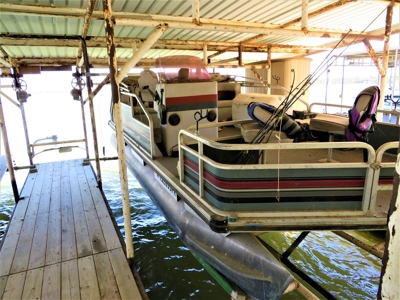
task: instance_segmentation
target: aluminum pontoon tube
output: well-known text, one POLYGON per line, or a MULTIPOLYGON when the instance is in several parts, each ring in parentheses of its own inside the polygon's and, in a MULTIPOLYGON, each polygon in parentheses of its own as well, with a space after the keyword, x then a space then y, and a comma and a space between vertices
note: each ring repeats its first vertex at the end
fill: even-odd
MULTIPOLYGON (((134 151, 129 145, 125 149, 128 167, 162 212, 172 228, 176 231, 185 245, 217 270, 236 284, 249 296, 254 299, 279 299, 293 280, 292 276, 270 252, 251 234, 239 233, 226 236, 212 231, 207 224, 187 208, 183 199, 178 201, 170 194, 166 190, 159 180, 155 180, 157 173, 137 159, 134 151)), ((115 140, 111 141, 115 146, 115 140)))

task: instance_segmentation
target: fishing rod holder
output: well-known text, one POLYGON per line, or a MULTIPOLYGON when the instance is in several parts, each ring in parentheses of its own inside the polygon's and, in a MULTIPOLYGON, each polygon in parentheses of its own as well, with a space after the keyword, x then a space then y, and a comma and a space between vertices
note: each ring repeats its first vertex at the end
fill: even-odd
POLYGON ((196 122, 196 129, 195 133, 197 136, 198 132, 198 123, 202 120, 206 118, 210 122, 214 122, 217 117, 216 112, 213 110, 207 110, 206 115, 203 115, 202 110, 201 108, 199 113, 199 111, 198 111, 194 113, 194 118, 196 122))

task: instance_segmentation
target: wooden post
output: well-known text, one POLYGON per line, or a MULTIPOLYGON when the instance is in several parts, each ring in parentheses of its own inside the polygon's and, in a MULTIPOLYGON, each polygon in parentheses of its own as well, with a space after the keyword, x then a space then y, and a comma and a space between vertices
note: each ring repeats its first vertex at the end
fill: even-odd
POLYGON ((33 165, 33 152, 31 151, 28 132, 27 124, 26 119, 25 111, 24 106, 24 104, 21 100, 20 105, 21 115, 24 128, 25 138, 26 142, 27 152, 29 159, 30 165, 33 165))
POLYGON ((86 81, 89 103, 89 107, 92 127, 92 131, 94 148, 96 163, 97 181, 98 187, 102 190, 102 186, 101 171, 99 158, 98 143, 96 125, 94 107, 93 102, 94 94, 92 91, 92 83, 90 73, 90 63, 89 65, 87 50, 85 40, 82 38, 80 38, 82 46, 83 52, 86 81))
POLYGON ((84 134, 85 140, 86 158, 89 159, 89 152, 88 143, 87 132, 86 123, 84 107, 84 103, 83 99, 80 100, 81 108, 82 122, 84 134))
POLYGON ((206 67, 208 65, 207 50, 207 43, 204 43, 203 48, 203 62, 206 67))
POLYGON ((6 154, 8 169, 10 176, 11 184, 14 196, 15 202, 18 203, 19 199, 19 194, 16 182, 13 165, 12 164, 11 154, 9 146, 7 132, 4 117, 3 109, 2 105, 1 96, 0 97, 0 119, 1 129, 3 137, 3 141, 6 154))
MULTIPOLYGON (((400 204, 399 189, 399 177, 400 169, 399 165, 400 153, 400 148, 399 146, 397 157, 396 171, 394 177, 394 184, 391 202, 388 213, 388 220, 384 254, 382 262, 382 266, 380 284, 378 291, 377 299, 398 299, 400 296, 400 287, 399 283, 400 277, 399 273, 400 261, 398 253, 398 248, 400 244, 399 231, 399 223, 400 217, 399 208, 400 204)), ((384 99, 387 69, 388 65, 389 51, 389 47, 394 1, 391 1, 387 9, 383 54, 383 66, 385 73, 385 75, 381 77, 381 100, 384 99)), ((384 101, 380 101, 379 107, 382 107, 384 101)))
POLYGON ((394 184, 391 202, 388 213, 388 219, 384 253, 382 261, 382 266, 380 282, 377 297, 377 299, 399 299, 400 295, 400 287, 399 283, 400 277, 399 271, 400 265, 400 256, 398 255, 398 251, 400 244, 399 223, 400 225, 400 204, 399 181, 400 168, 398 163, 400 158, 400 147, 398 150, 397 158, 396 171, 394 175, 394 184))
POLYGON ((112 15, 111 5, 111 0, 103 0, 104 19, 105 25, 105 30, 109 60, 110 80, 112 95, 113 110, 114 116, 114 121, 116 129, 117 149, 119 160, 119 170, 122 198, 124 222, 126 245, 126 254, 129 262, 131 263, 134 257, 134 253, 132 233, 132 228, 130 210, 130 204, 128 186, 127 170, 123 132, 119 90, 117 82, 117 62, 115 45, 114 40, 114 21, 112 15))

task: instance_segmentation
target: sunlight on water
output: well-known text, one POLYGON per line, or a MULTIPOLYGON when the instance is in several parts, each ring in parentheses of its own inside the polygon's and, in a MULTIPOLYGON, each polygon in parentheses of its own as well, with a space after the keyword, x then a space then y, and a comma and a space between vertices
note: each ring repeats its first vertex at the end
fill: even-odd
MULTIPOLYGON (((338 299, 375 299, 378 289, 380 274, 380 266, 381 260, 330 232, 312 232, 306 238, 290 256, 290 261, 333 294, 338 299)), ((269 243, 274 249, 281 253, 285 251, 295 239, 300 232, 288 232, 286 233, 270 233, 263 235, 263 239, 269 243)))

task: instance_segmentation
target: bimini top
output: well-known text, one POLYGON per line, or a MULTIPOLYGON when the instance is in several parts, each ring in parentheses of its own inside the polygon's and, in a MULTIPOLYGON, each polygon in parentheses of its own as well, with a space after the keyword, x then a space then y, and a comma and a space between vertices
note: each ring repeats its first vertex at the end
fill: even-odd
POLYGON ((177 56, 170 56, 157 58, 156 61, 155 66, 159 71, 160 81, 167 83, 177 83, 192 82, 211 81, 211 78, 202 61, 199 57, 183 55, 179 55, 177 56))

